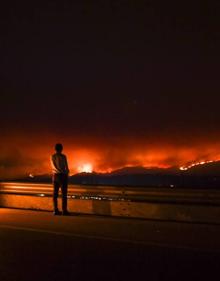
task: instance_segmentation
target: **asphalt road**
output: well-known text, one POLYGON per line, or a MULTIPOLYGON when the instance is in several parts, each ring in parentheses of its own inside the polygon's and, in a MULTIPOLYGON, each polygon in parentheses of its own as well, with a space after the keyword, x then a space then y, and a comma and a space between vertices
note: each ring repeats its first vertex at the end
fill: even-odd
POLYGON ((69 217, 54 217, 51 213, 45 212, 29 211, 6 209, 0 208, 0 281, 23 281, 48 280, 53 281, 58 280, 62 281, 71 280, 90 280, 94 281, 123 280, 220 280, 220 225, 191 224, 185 223, 153 221, 91 216, 74 215, 69 217))

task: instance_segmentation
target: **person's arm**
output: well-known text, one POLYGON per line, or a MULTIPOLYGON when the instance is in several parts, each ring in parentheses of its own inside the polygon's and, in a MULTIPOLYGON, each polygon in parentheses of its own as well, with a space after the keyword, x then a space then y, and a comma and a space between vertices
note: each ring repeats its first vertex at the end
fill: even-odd
POLYGON ((52 170, 55 174, 58 170, 59 170, 57 166, 55 161, 54 160, 53 154, 50 158, 50 159, 52 170))
POLYGON ((67 173, 69 174, 69 169, 67 159, 66 155, 65 158, 65 165, 67 173))

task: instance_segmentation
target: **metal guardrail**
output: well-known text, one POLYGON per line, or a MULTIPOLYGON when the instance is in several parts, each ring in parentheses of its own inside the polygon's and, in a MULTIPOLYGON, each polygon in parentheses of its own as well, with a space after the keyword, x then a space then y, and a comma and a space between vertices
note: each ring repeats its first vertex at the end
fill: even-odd
MULTIPOLYGON (((89 186, 73 185, 69 185, 68 192, 68 198, 71 199, 98 200, 120 201, 141 202, 153 202, 162 203, 183 204, 216 205, 220 205, 220 190, 188 189, 162 188, 125 187, 109 186, 89 186)), ((25 195, 43 197, 51 197, 52 195, 53 189, 51 184, 46 184, 11 182, 0 182, 0 194, 4 194, 25 195)))

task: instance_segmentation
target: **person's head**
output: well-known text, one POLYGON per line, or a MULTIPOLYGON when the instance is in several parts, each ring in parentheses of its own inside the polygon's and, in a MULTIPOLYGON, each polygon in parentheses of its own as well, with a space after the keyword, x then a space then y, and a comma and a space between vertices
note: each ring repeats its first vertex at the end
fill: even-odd
POLYGON ((55 146, 55 151, 59 153, 61 153, 63 149, 63 147, 61 143, 57 143, 55 146))

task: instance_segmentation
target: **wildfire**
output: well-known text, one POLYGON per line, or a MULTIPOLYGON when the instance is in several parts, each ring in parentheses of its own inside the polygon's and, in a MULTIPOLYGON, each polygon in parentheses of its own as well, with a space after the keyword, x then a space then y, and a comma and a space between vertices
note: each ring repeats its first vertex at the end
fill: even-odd
POLYGON ((85 164, 84 164, 78 167, 77 169, 79 173, 84 173, 82 172, 87 173, 92 173, 93 172, 93 168, 91 164, 87 163, 85 164))
POLYGON ((182 166, 178 168, 183 171, 184 171, 188 170, 193 167, 206 164, 209 163, 216 162, 212 160, 207 160, 209 161, 205 161, 195 162, 187 166, 182 166))

